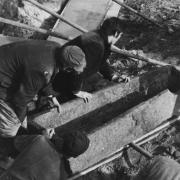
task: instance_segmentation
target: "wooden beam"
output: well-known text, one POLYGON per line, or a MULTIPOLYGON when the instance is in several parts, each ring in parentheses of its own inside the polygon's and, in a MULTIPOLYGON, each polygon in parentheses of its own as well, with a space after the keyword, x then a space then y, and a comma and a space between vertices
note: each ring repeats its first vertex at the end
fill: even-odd
POLYGON ((153 157, 152 154, 147 151, 138 145, 132 142, 130 143, 129 144, 130 148, 131 147, 138 152, 145 156, 146 158, 151 159, 153 157))
POLYGON ((60 33, 51 31, 52 30, 47 30, 40 28, 30 26, 22 23, 7 19, 0 17, 0 22, 3 23, 14 26, 21 28, 22 28, 38 32, 40 33, 49 35, 60 38, 67 40, 71 40, 73 38, 69 37, 68 37, 60 33))
POLYGON ((27 1, 43 10, 57 18, 62 20, 64 22, 68 24, 82 32, 87 32, 87 30, 70 21, 71 20, 67 20, 57 13, 56 13, 49 9, 37 2, 33 0, 25 0, 27 1))

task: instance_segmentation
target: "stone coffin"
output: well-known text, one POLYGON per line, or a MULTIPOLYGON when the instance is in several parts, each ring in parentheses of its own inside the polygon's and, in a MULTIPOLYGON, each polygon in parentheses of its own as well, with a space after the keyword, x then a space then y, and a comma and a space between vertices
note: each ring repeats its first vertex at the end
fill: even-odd
POLYGON ((172 93, 167 89, 172 81, 171 67, 160 67, 162 68, 157 68, 152 71, 145 73, 140 76, 133 79, 128 83, 114 84, 110 86, 93 93, 93 97, 91 101, 86 104, 79 98, 61 105, 63 110, 62 114, 58 114, 56 108, 46 112, 42 112, 33 115, 29 118, 37 124, 44 127, 55 127, 57 133, 61 134, 65 131, 75 129, 85 131, 89 137, 91 141, 89 149, 82 155, 76 159, 71 159, 71 165, 74 172, 82 170, 90 166, 106 157, 117 149, 149 131, 178 112, 178 95, 172 93))

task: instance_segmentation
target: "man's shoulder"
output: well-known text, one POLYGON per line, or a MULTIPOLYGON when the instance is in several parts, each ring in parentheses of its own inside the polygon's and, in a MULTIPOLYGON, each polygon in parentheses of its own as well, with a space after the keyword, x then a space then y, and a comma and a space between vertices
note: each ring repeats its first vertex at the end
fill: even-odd
POLYGON ((85 40, 94 41, 102 39, 101 38, 100 33, 99 35, 98 31, 90 31, 86 33, 85 32, 82 36, 82 39, 87 39, 85 40))
POLYGON ((28 50, 28 52, 33 50, 40 50, 38 51, 49 48, 49 50, 55 48, 61 47, 61 45, 59 43, 51 41, 45 40, 24 40, 22 41, 15 42, 7 44, 6 44, 0 47, 1 50, 3 50, 7 49, 8 51, 13 50, 18 51, 19 49, 21 53, 22 51, 22 49, 26 51, 28 50))
POLYGON ((83 35, 82 35, 81 39, 82 37, 82 43, 85 45, 89 45, 96 48, 103 48, 104 46, 104 42, 100 35, 97 31, 91 31, 87 33, 86 33, 83 35))
POLYGON ((58 42, 46 40, 44 42, 45 44, 57 47, 61 47, 61 46, 58 42))
POLYGON ((59 43, 53 41, 43 40, 23 40, 25 41, 21 41, 12 43, 12 45, 19 46, 17 45, 22 46, 23 45, 28 47, 29 46, 41 46, 39 47, 43 46, 45 47, 46 46, 50 46, 54 47, 52 46, 57 47, 61 47, 59 43))
POLYGON ((27 41, 26 43, 28 47, 28 45, 33 46, 39 46, 39 48, 42 47, 47 48, 45 47, 52 48, 57 48, 62 46, 58 43, 53 41, 45 40, 33 40, 29 41, 29 44, 27 41))

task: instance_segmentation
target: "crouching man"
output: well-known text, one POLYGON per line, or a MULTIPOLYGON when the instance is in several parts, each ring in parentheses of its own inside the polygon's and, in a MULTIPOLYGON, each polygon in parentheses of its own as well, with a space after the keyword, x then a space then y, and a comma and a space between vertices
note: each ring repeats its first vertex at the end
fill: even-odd
MULTIPOLYGON (((71 46, 63 48, 57 43, 49 41, 42 41, 29 40, 25 41, 17 42, 5 45, 0 47, 0 137, 5 138, 10 138, 14 137, 25 119, 27 112, 27 105, 38 93, 43 92, 45 95, 50 97, 54 103, 60 111, 60 105, 56 99, 53 95, 53 88, 51 87, 51 83, 58 72, 65 71, 71 69, 77 73, 74 74, 80 74, 84 69, 86 65, 85 56, 83 52, 79 47, 75 46, 71 46)), ((59 82, 60 85, 63 86, 63 84, 59 82)))
POLYGON ((14 180, 65 180, 73 174, 72 173, 69 163, 68 158, 73 157, 75 158, 86 151, 88 147, 90 142, 88 138, 84 133, 77 131, 73 131, 65 134, 61 137, 58 136, 52 132, 50 139, 44 135, 37 135, 17 136, 15 140, 15 147, 21 152, 11 166, 0 176, 0 180, 5 180, 9 179, 14 180))
POLYGON ((118 72, 117 72, 108 64, 107 60, 110 55, 111 51, 110 47, 118 41, 121 37, 124 28, 125 28, 126 24, 121 22, 118 18, 114 17, 113 17, 106 19, 101 26, 97 29, 83 34, 66 43, 63 47, 66 47, 74 45, 80 47, 83 51, 85 53, 86 61, 87 66, 79 78, 74 79, 70 79, 72 78, 67 75, 66 74, 64 82, 69 81, 71 81, 74 86, 69 86, 65 89, 61 89, 63 88, 57 83, 62 76, 57 76, 54 83, 55 83, 54 88, 61 92, 62 93, 67 94, 68 91, 70 95, 71 93, 85 100, 85 102, 89 102, 87 100, 92 98, 92 96, 89 92, 82 91, 83 83, 87 78, 91 76, 95 73, 100 72, 103 76, 104 78, 109 80, 112 81, 119 82, 123 81, 126 82, 130 81, 130 78, 124 75, 120 76, 118 72))

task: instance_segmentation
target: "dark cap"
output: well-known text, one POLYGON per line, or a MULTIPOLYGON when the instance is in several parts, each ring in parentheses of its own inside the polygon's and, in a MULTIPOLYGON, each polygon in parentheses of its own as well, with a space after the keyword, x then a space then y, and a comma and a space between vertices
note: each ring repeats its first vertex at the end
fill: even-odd
POLYGON ((85 152, 88 149, 90 141, 86 135, 85 133, 78 131, 72 131, 72 132, 64 134, 63 137, 64 142, 63 147, 63 153, 71 157, 76 157, 81 154, 85 152))
POLYGON ((81 48, 80 48, 77 46, 66 46, 64 47, 63 47, 61 56, 62 58, 63 63, 65 67, 69 67, 73 68, 83 66, 87 65, 86 64, 85 55, 81 48))

